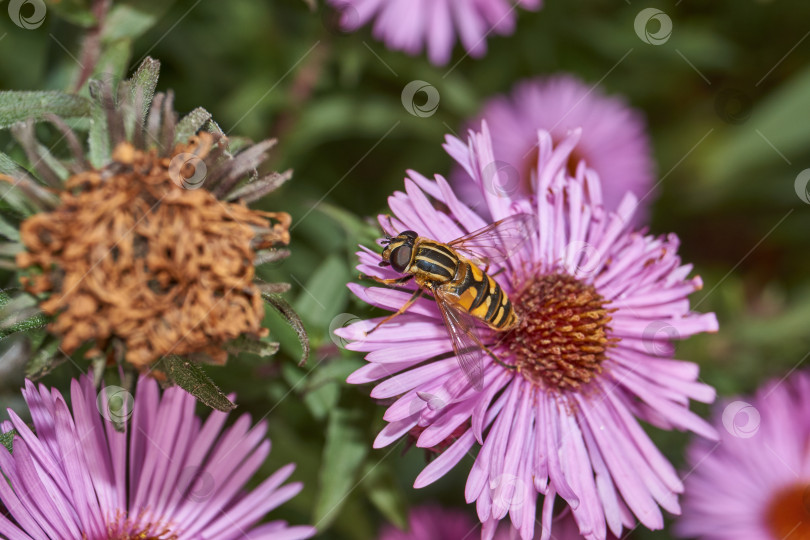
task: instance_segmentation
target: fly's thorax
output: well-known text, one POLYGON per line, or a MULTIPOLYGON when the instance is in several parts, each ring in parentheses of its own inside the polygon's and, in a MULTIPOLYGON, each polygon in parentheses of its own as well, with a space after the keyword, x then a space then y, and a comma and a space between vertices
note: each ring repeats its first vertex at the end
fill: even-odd
POLYGON ((418 238, 415 243, 409 271, 427 281, 431 281, 437 284, 446 283, 454 279, 459 268, 460 258, 453 249, 444 244, 422 238, 418 238))

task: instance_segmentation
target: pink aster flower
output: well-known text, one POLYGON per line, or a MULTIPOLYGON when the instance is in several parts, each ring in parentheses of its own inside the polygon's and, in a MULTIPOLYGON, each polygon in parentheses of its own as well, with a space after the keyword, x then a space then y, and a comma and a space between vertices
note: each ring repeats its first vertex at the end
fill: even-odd
MULTIPOLYGON (((495 194, 506 191, 513 195, 531 193, 534 188, 533 174, 536 170, 538 156, 537 129, 549 132, 553 143, 558 145, 574 129, 581 128, 582 132, 576 145, 569 155, 567 165, 569 173, 573 175, 580 161, 584 162, 600 176, 605 208, 615 211, 628 190, 638 197, 645 197, 653 186, 654 168, 650 142, 642 113, 629 107, 622 98, 605 96, 599 88, 587 84, 571 75, 566 74, 528 80, 518 83, 510 95, 492 98, 484 107, 480 117, 471 123, 476 126, 485 119, 491 129, 493 152, 501 170, 500 184, 494 185, 490 181, 486 187, 495 194)), ((485 204, 477 186, 467 181, 465 172, 458 169, 453 176, 455 188, 463 200, 485 213, 485 204)))
POLYGON ((327 0, 331 5, 341 13, 340 24, 345 31, 353 31, 375 19, 373 33, 376 39, 385 42, 387 47, 414 55, 426 48, 430 61, 441 66, 449 61, 457 35, 469 55, 477 58, 486 54, 486 39, 490 33, 508 35, 514 32, 517 6, 532 10, 540 9, 541 0, 422 0, 327 0))
MULTIPOLYGON (((554 518, 552 540, 581 540, 582 536, 577 525, 570 512, 564 512, 554 518)), ((505 527, 502 522, 494 536, 494 540, 521 540, 520 531, 509 525, 505 527)), ((538 537, 542 536, 542 527, 537 523, 535 530, 535 536, 538 537)), ((617 540, 613 534, 608 533, 607 540, 617 540)))
POLYGON ((409 513, 407 530, 403 531, 392 525, 388 525, 383 528, 379 536, 379 540, 471 540, 478 536, 477 531, 479 525, 465 512, 457 509, 443 508, 437 505, 425 505, 411 509, 409 513))
POLYGON ((750 401, 730 401, 717 411, 714 422, 721 436, 719 443, 696 441, 687 449, 688 471, 686 476, 683 514, 676 524, 675 531, 682 536, 713 540, 741 539, 752 540, 797 540, 810 538, 810 373, 796 373, 787 381, 773 381, 764 385, 750 401))
MULTIPOLYGON (((566 501, 582 534, 587 538, 605 539, 608 529, 617 536, 636 519, 652 530, 663 527, 662 509, 678 514, 678 494, 684 489, 677 473, 645 433, 638 420, 666 429, 690 430, 709 438, 716 438, 715 429, 689 410, 689 399, 712 402, 715 390, 697 381, 697 365, 672 358, 672 340, 718 329, 715 315, 690 312, 687 296, 702 285, 677 255, 678 241, 674 235, 655 237, 628 229, 637 200, 629 193, 614 213, 602 210, 599 176, 581 162, 572 176, 566 164, 581 138, 578 129, 555 145, 549 132, 538 132, 537 198, 514 198, 488 193, 482 186, 494 160, 488 128, 484 123, 481 132, 471 132, 467 144, 450 136, 445 147, 477 186, 494 221, 522 212, 534 217, 536 230, 506 261, 488 268, 514 304, 520 321, 516 329, 503 336, 481 327, 482 338, 508 368, 485 355, 481 391, 476 391, 460 368, 435 301, 420 297, 409 311, 370 332, 382 318, 357 322, 337 331, 353 350, 367 352, 367 363, 347 379, 354 384, 377 382, 370 395, 379 399, 396 399, 383 415, 388 424, 373 442, 376 449, 411 435, 416 445, 439 454, 415 479, 417 489, 439 480, 476 446, 480 446, 464 489, 467 502, 475 502, 485 538, 492 538, 499 521, 508 515, 524 540, 534 536, 536 516, 542 523, 542 538, 549 538, 556 496, 566 501), (538 494, 544 496, 537 516, 538 494)), ((445 243, 488 225, 486 220, 462 203, 441 175, 432 180, 410 170, 404 190, 388 198, 393 217, 379 217, 389 235, 408 230, 445 243)), ((406 290, 350 284, 350 289, 365 302, 385 310, 397 310, 412 294, 406 290)), ((379 267, 379 252, 363 248, 358 269, 365 275, 391 279, 400 276, 389 267, 379 267)))
POLYGON ((314 527, 290 527, 283 521, 257 524, 267 513, 300 492, 301 483, 282 484, 294 470, 293 464, 281 468, 249 493, 244 487, 271 451, 264 422, 250 429, 250 418, 245 414, 223 431, 227 414, 213 411, 204 422, 194 415, 196 399, 178 388, 167 389, 161 397, 155 380, 140 378, 134 400, 122 389, 97 396, 89 376, 71 383, 72 412, 59 392, 27 381, 23 395, 29 407, 35 433, 10 409, 11 423, 20 435, 14 437, 12 453, 0 445, 0 469, 5 478, 0 484, 0 503, 7 511, 0 514, 0 536, 9 540, 36 539, 79 539, 94 540, 147 538, 156 540, 261 538, 290 540, 308 538, 315 534, 314 527), (117 432, 111 419, 126 422, 125 431, 117 432))

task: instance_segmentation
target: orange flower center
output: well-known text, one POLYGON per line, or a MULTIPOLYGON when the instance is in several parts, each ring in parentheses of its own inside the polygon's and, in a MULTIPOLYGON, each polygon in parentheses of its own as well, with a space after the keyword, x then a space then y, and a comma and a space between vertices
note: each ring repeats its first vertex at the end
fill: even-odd
POLYGON ((504 343, 513 354, 517 370, 529 381, 545 388, 561 390, 571 390, 587 383, 602 370, 601 364, 605 360, 607 348, 615 342, 609 336, 610 310, 605 308, 606 301, 593 286, 566 274, 548 274, 529 281, 512 298, 519 320, 517 328, 506 336, 504 343))
POLYGON ((810 540, 810 484, 799 484, 784 489, 776 494, 771 500, 765 515, 766 522, 776 539, 797 540, 810 540))

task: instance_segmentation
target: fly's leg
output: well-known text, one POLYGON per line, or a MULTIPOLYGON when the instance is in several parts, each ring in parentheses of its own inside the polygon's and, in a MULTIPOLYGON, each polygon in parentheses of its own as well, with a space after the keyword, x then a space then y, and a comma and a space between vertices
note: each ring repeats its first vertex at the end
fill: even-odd
POLYGON ((398 278, 384 279, 372 276, 366 276, 379 283, 386 285, 397 285, 405 283, 414 277, 413 274, 411 274, 398 278))
MULTIPOLYGON (((495 362, 503 367, 511 370, 516 369, 516 366, 511 365, 504 362, 485 344, 474 334, 470 333, 469 335, 484 352, 492 358, 495 362)), ((496 345, 500 344, 500 340, 496 344, 496 345)))
POLYGON ((498 364, 507 369, 512 370, 516 369, 516 366, 508 364, 504 362, 492 351, 486 345, 482 345, 483 350, 498 364))
POLYGON ((422 290, 421 288, 417 288, 407 302, 396 312, 390 315, 379 322, 376 326, 366 333, 367 335, 373 332, 383 324, 406 312, 409 307, 421 296, 422 290))

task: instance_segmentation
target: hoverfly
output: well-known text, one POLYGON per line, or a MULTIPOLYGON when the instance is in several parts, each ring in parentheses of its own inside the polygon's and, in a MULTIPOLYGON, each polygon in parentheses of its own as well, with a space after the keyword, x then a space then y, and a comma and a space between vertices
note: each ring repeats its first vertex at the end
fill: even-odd
POLYGON ((410 299, 396 312, 385 318, 370 331, 402 314, 427 290, 433 295, 451 339, 454 352, 465 375, 476 391, 481 389, 483 373, 483 353, 487 354, 500 364, 504 365, 482 340, 476 323, 480 322, 496 332, 508 332, 517 326, 518 317, 506 293, 487 271, 490 265, 504 261, 532 236, 535 220, 530 214, 517 214, 496 222, 446 244, 420 236, 414 231, 406 230, 393 237, 386 235, 380 266, 391 266, 393 270, 406 275, 393 279, 372 278, 385 285, 400 285, 414 278, 417 287, 410 299))

